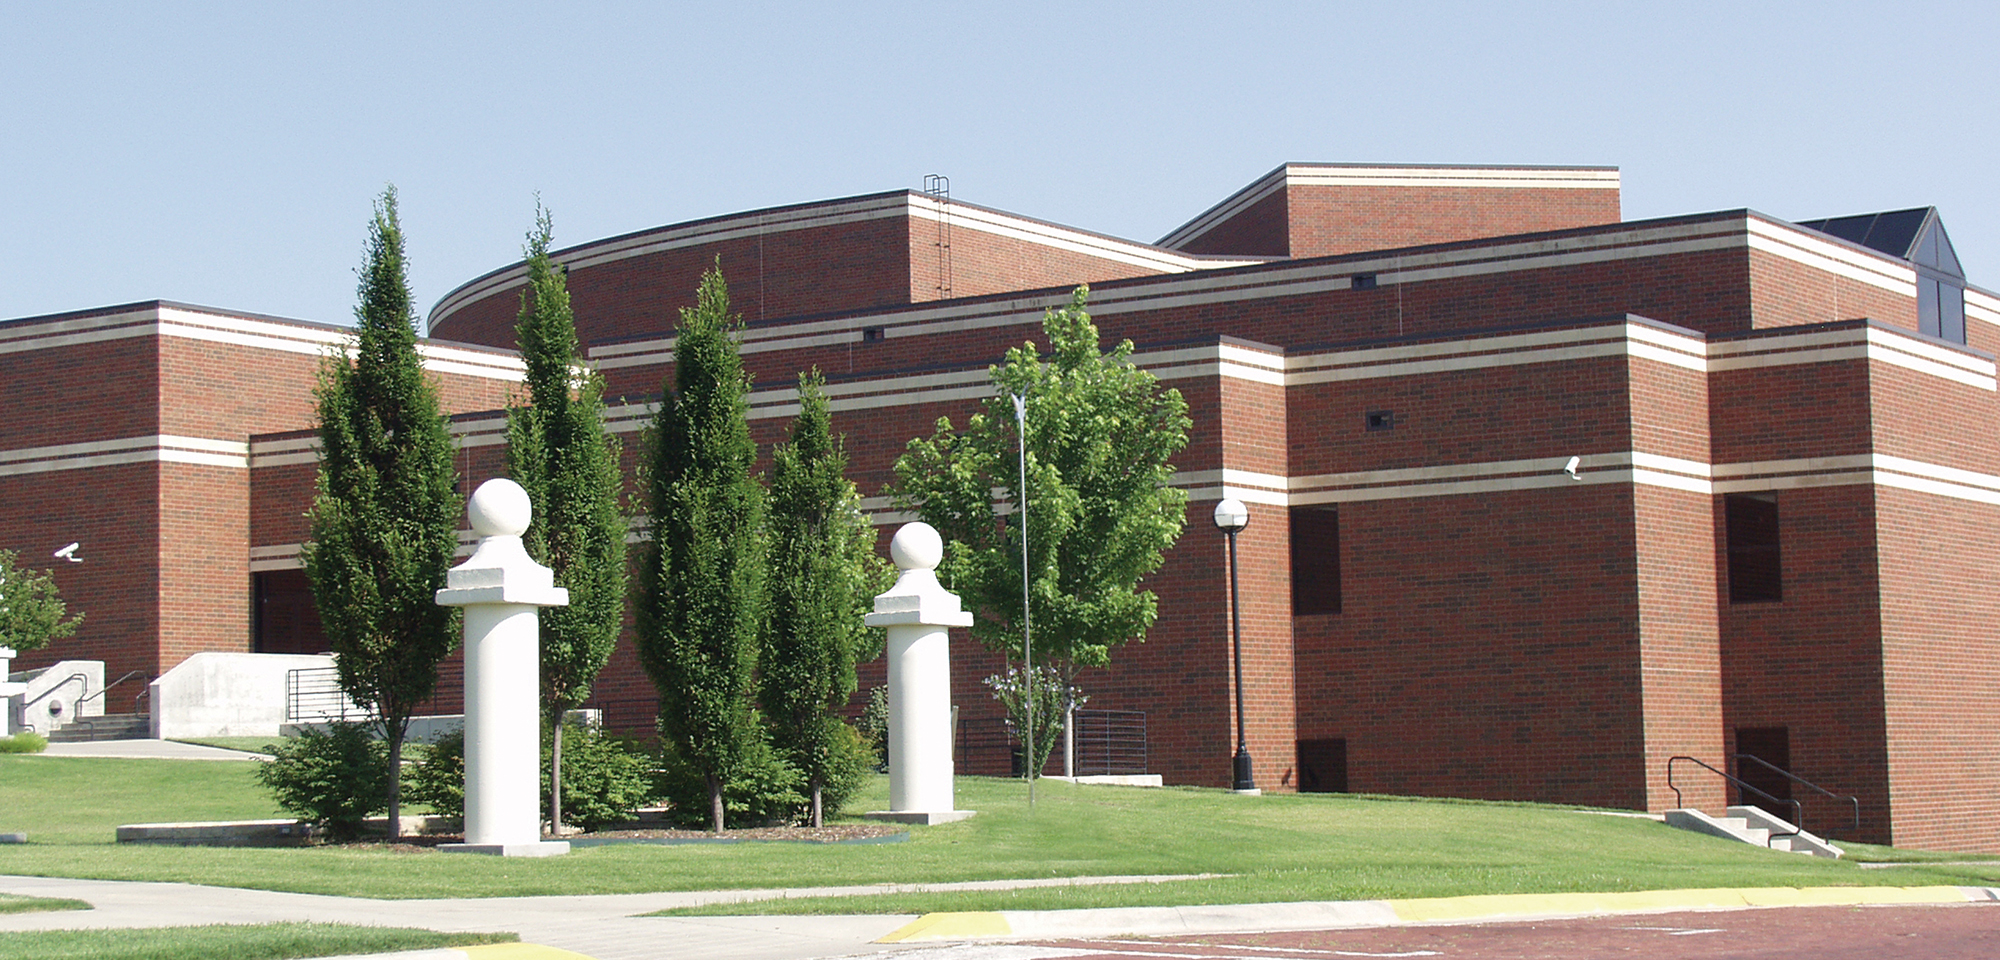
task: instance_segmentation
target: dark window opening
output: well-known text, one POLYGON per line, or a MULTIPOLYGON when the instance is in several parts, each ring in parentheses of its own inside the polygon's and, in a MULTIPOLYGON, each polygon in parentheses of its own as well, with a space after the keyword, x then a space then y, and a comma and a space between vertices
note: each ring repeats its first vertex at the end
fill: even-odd
POLYGON ((330 644, 325 635, 304 570, 258 571, 252 574, 253 630, 253 651, 260 653, 315 654, 331 652, 330 644))
POLYGON ((1365 429, 1370 432, 1383 431, 1393 429, 1395 422, 1393 411, 1382 410, 1380 411, 1370 411, 1365 414, 1365 429))
MULTIPOLYGON (((1737 778, 1780 802, 1792 800, 1792 781, 1773 770, 1763 764, 1788 772, 1792 769, 1789 754, 1789 732, 1787 727, 1736 728, 1737 778), (1742 756, 1753 757, 1757 760, 1743 760, 1742 756)), ((1772 800, 1759 797, 1756 793, 1737 788, 1740 804, 1767 807, 1772 806, 1772 800)), ((1789 811, 1769 810, 1774 813, 1789 817, 1789 811)))
POLYGON ((1342 606, 1339 516, 1335 506, 1293 508, 1288 514, 1291 557, 1292 610, 1293 616, 1302 616, 1341 613, 1342 606))
POLYGON ((1919 332, 1955 343, 1966 343, 1966 336, 1963 286, 1949 279, 1930 276, 1927 271, 1920 270, 1917 282, 1919 332))
POLYGON ((1298 791, 1302 793, 1321 793, 1348 792, 1347 754, 1345 738, 1297 740, 1298 791))
POLYGON ((1374 273, 1353 275, 1351 279, 1351 289, 1360 290, 1373 289, 1377 287, 1377 277, 1374 273))
POLYGON ((886 331, 884 327, 865 327, 862 331, 862 338, 864 342, 876 342, 884 340, 886 335, 886 331))
POLYGON ((1729 599, 1731 603, 1777 602, 1782 600, 1782 572, 1778 505, 1775 493, 1746 493, 1725 495, 1726 532, 1729 599))

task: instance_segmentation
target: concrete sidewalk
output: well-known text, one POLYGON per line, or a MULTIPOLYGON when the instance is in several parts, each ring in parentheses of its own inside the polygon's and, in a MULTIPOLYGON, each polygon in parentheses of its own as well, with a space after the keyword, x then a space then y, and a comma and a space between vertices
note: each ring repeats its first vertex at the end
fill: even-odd
POLYGON ((428 900, 374 900, 190 885, 0 876, 0 892, 92 902, 94 910, 0 915, 0 930, 124 928, 289 920, 518 933, 523 944, 394 954, 412 960, 554 960, 582 955, 595 960, 674 960, 699 957, 726 960, 806 960, 961 944, 997 941, 1265 932, 1815 905, 2000 903, 2000 889, 1979 887, 1874 887, 1723 889, 1591 894, 1502 895, 1408 900, 883 916, 723 917, 658 918, 633 915, 670 908, 761 899, 955 889, 987 889, 1095 882, 1146 882, 1157 878, 1134 877, 607 895, 428 900))
POLYGON ((60 742, 51 743, 39 754, 31 754, 23 756, 77 757, 235 761, 271 759, 268 755, 165 740, 145 739, 64 743, 60 742))
POLYGON ((1192 876, 1055 878, 926 884, 876 884, 851 886, 603 895, 410 900, 379 900, 181 884, 0 876, 0 892, 29 896, 76 899, 92 904, 93 910, 0 914, 0 930, 103 929, 299 921, 413 927, 444 931, 515 932, 527 943, 545 945, 603 960, 673 960, 706 956, 723 960, 803 960, 884 951, 874 942, 918 919, 913 915, 836 916, 652 917, 634 916, 666 909, 776 899, 894 893, 1157 882, 1197 878, 1192 876))

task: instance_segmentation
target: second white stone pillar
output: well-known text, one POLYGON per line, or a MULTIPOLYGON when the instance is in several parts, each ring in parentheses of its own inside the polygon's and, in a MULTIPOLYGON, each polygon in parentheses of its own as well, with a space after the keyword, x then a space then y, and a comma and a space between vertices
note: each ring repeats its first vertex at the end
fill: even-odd
POLYGON ((915 521, 900 528, 891 543, 891 557, 901 572, 896 585, 875 599, 875 612, 865 617, 867 625, 887 629, 889 719, 888 726, 891 809, 870 816, 916 823, 940 823, 971 815, 955 809, 948 627, 972 625, 972 614, 962 609, 959 598, 941 588, 934 571, 942 557, 942 542, 934 528, 915 521))

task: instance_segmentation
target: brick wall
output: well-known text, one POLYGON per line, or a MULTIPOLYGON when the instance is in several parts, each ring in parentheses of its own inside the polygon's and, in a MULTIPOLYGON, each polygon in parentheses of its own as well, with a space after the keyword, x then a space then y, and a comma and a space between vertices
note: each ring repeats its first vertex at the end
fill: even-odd
POLYGON ((1288 187, 1289 254, 1296 259, 1618 223, 1621 217, 1618 189, 1544 189, 1540 188, 1341 186, 1295 185, 1288 187))
MULTIPOLYGON (((1875 491, 1864 485, 1780 490, 1776 493, 1782 539, 1783 600, 1775 603, 1731 603, 1728 596, 1723 517, 1720 497, 1716 509, 1721 667, 1725 731, 1731 735, 1741 728, 1785 727, 1789 730, 1790 771, 1835 792, 1860 797, 1863 826, 1859 834, 1837 829, 1841 837, 1885 844, 1891 837, 1885 730, 1878 568, 1874 540, 1866 533, 1875 526, 1875 491)), ((1809 826, 1844 825, 1837 808, 1808 809, 1809 826)))

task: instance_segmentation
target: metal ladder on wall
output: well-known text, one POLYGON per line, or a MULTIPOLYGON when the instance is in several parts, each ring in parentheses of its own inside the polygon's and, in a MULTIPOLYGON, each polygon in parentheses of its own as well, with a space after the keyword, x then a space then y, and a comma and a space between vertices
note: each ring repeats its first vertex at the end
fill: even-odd
POLYGON ((948 177, 937 174, 930 174, 925 177, 924 193, 939 202, 936 244, 938 279, 935 289, 939 300, 952 298, 952 236, 950 214, 950 182, 948 177))

